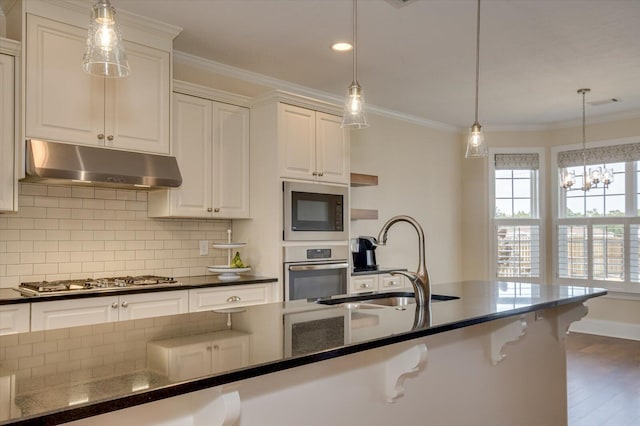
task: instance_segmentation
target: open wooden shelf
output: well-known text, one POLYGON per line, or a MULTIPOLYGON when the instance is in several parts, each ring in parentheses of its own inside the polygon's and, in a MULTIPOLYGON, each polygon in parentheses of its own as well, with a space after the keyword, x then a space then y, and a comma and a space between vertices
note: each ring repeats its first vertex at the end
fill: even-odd
POLYGON ((377 220, 378 218, 378 210, 376 209, 353 209, 352 207, 351 212, 351 220, 358 220, 367 219, 372 220, 370 219, 377 220))
POLYGON ((350 173, 350 184, 352 187, 373 186, 378 186, 378 176, 374 175, 363 174, 355 173, 350 173))

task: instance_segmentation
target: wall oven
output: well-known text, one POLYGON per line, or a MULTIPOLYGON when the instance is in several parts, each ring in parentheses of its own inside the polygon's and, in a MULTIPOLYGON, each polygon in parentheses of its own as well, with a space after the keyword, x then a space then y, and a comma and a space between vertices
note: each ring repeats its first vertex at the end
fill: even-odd
POLYGON ((347 214, 348 210, 348 187, 323 184, 284 181, 283 185, 284 203, 284 221, 283 240, 288 241, 344 241, 348 240, 347 214))
POLYGON ((284 246, 284 288, 285 300, 311 299, 324 298, 347 293, 349 269, 348 257, 349 249, 346 245, 327 246, 284 246))

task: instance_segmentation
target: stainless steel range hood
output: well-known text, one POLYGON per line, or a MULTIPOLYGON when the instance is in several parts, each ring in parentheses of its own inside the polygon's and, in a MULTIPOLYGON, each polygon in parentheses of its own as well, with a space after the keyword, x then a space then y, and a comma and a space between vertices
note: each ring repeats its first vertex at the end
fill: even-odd
POLYGON ((102 186, 122 188, 150 188, 177 187, 181 185, 182 180, 178 165, 175 157, 95 147, 53 142, 32 139, 26 141, 26 177, 21 181, 66 184, 81 184, 91 186, 102 186))

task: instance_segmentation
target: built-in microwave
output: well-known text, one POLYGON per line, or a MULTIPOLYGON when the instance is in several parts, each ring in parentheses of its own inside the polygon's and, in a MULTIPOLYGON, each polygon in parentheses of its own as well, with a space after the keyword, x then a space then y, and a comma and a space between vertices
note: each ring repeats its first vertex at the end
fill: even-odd
POLYGON ((348 241, 347 215, 348 211, 348 187, 326 184, 285 181, 283 185, 284 203, 284 219, 283 240, 288 241, 348 241))

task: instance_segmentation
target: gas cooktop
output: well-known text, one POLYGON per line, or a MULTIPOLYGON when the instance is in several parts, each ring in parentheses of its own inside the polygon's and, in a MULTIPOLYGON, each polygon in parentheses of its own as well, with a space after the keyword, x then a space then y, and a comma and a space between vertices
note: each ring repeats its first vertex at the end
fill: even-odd
POLYGON ((102 278, 96 279, 92 278, 67 280, 49 281, 31 282, 21 283, 17 290, 23 294, 31 296, 65 294, 83 292, 87 293, 91 292, 115 290, 129 287, 150 286, 172 286, 179 285, 179 282, 170 277, 163 277, 151 275, 143 275, 141 276, 133 276, 102 278))

